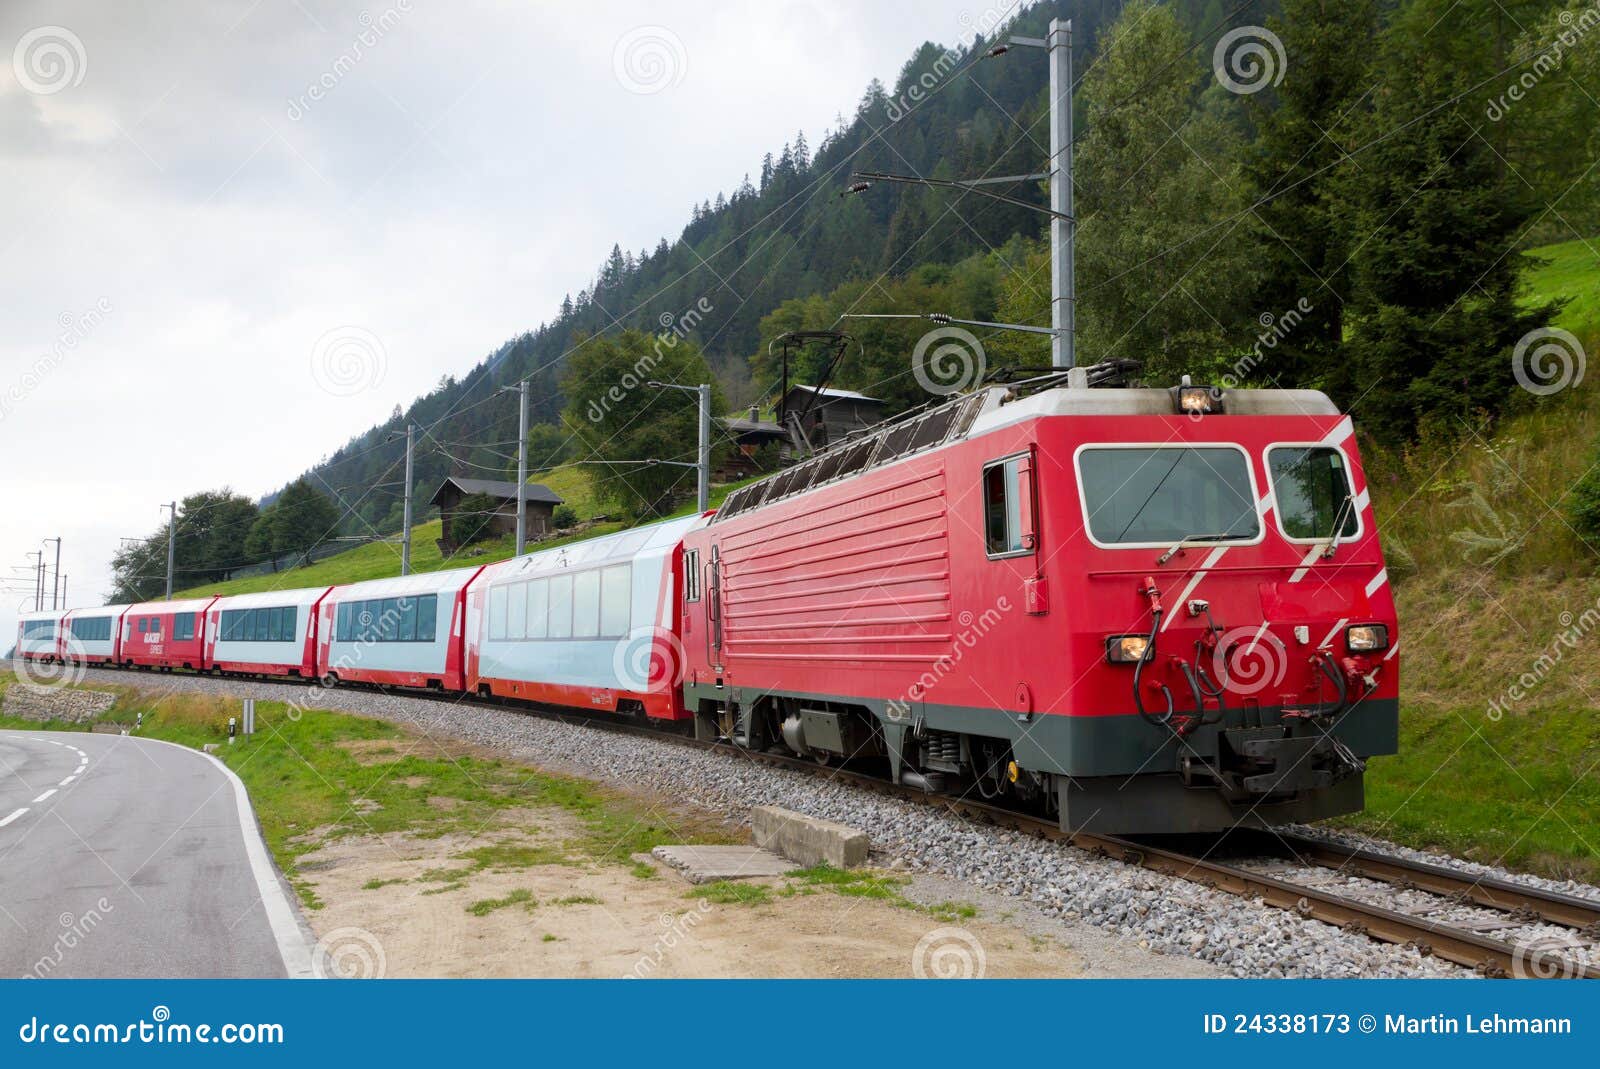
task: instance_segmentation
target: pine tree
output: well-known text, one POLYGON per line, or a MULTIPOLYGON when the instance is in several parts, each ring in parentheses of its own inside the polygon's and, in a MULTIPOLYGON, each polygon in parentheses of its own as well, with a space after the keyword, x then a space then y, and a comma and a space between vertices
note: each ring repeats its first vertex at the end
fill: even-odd
POLYGON ((1468 91, 1485 73, 1442 49, 1427 31, 1455 5, 1448 0, 1415 0, 1382 35, 1378 63, 1387 74, 1362 139, 1369 144, 1351 178, 1354 232, 1359 242, 1352 259, 1354 279, 1349 318, 1351 378, 1335 396, 1375 433, 1396 442, 1410 437, 1430 421, 1454 432, 1479 412, 1498 413, 1518 397, 1511 354, 1517 340, 1552 317, 1555 307, 1520 308, 1515 295, 1524 257, 1515 247, 1530 214, 1524 202, 1505 187, 1493 146, 1479 135, 1478 98, 1468 91))
POLYGON ((1352 288, 1350 250, 1360 240, 1352 232, 1341 177, 1373 85, 1371 59, 1378 18, 1377 0, 1285 0, 1281 16, 1269 22, 1290 57, 1275 95, 1266 91, 1250 98, 1260 129, 1247 167, 1257 198, 1272 197, 1251 216, 1263 268, 1256 301, 1260 315, 1272 316, 1280 329, 1266 333, 1261 353, 1236 372, 1236 379, 1288 386, 1335 385, 1343 376, 1344 307, 1352 288))

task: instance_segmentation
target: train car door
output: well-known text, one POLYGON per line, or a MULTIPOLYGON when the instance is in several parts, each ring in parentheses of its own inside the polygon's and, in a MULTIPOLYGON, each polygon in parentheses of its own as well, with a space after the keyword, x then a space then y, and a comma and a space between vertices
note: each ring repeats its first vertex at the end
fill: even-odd
POLYGON ((706 565, 707 627, 708 659, 719 679, 723 673, 723 635, 722 584, 719 549, 714 542, 711 547, 709 559, 706 565))

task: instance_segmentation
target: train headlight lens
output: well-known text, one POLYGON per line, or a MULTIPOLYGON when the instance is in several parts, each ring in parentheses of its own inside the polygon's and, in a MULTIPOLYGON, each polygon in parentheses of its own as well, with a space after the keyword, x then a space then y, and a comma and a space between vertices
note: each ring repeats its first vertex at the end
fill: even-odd
POLYGON ((1107 660, 1112 663, 1135 663, 1144 658, 1148 650, 1149 640, 1146 635, 1127 635, 1123 636, 1110 636, 1107 640, 1107 660))
POLYGON ((1353 652, 1363 652, 1380 651, 1388 648, 1389 644, 1388 628, 1384 625, 1376 624, 1350 626, 1346 631, 1346 640, 1348 649, 1353 652))
POLYGON ((1196 415, 1210 413, 1212 400, 1210 389, 1196 387, 1194 388, 1181 388, 1179 394, 1179 405, 1181 413, 1196 415))

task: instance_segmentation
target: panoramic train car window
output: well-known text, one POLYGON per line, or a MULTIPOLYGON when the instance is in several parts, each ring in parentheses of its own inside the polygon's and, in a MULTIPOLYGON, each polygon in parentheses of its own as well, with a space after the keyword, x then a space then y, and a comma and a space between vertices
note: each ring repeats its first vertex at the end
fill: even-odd
POLYGON ((1078 455, 1079 475, 1090 535, 1098 545, 1169 546, 1186 539, 1196 542, 1250 540, 1259 536, 1260 528, 1246 454, 1235 447, 1183 446, 1117 447, 1085 447, 1078 455))
POLYGON ((80 641, 109 641, 111 637, 111 618, 107 617, 74 620, 69 622, 69 628, 73 637, 80 641))
POLYGON ((1268 449, 1268 462, 1279 519, 1284 534, 1290 539, 1312 541, 1332 538, 1336 532, 1342 538, 1355 538, 1359 529, 1359 516, 1351 501, 1352 489, 1343 455, 1339 450, 1324 446, 1276 446, 1268 449))
POLYGON ((434 642, 436 637, 437 595, 424 595, 419 597, 408 597, 342 602, 336 606, 335 642, 434 642))
POLYGON ((983 479, 986 551, 991 558, 1028 553, 1032 552, 1034 542, 1031 529, 1032 513, 1029 500, 1031 489, 1024 477, 1026 458, 1018 456, 994 463, 984 469, 983 479))
POLYGON ((283 641, 294 641, 297 620, 295 607, 283 607, 231 610, 223 610, 220 626, 220 641, 276 642, 283 641))

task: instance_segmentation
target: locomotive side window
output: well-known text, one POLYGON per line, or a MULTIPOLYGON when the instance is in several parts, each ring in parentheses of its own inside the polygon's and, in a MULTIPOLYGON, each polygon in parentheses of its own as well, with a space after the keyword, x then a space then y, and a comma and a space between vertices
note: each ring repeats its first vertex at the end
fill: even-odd
POLYGON ((1276 509, 1284 535, 1293 540, 1316 541, 1338 536, 1343 539, 1356 537, 1359 529, 1359 515, 1352 502, 1352 488, 1343 454, 1337 449, 1325 446, 1274 446, 1268 450, 1267 458, 1276 502, 1276 509))
POLYGON ((1250 541, 1261 533, 1247 454, 1232 446, 1097 446, 1082 448, 1078 455, 1079 477, 1089 534, 1098 545, 1109 546, 1169 546, 1184 540, 1192 542, 1250 541))
POLYGON ((1023 496, 1026 490, 1021 475, 1024 458, 1014 457, 985 467, 983 478, 983 488, 985 517, 984 524, 986 549, 990 558, 1031 552, 1031 539, 1024 529, 1023 496))

